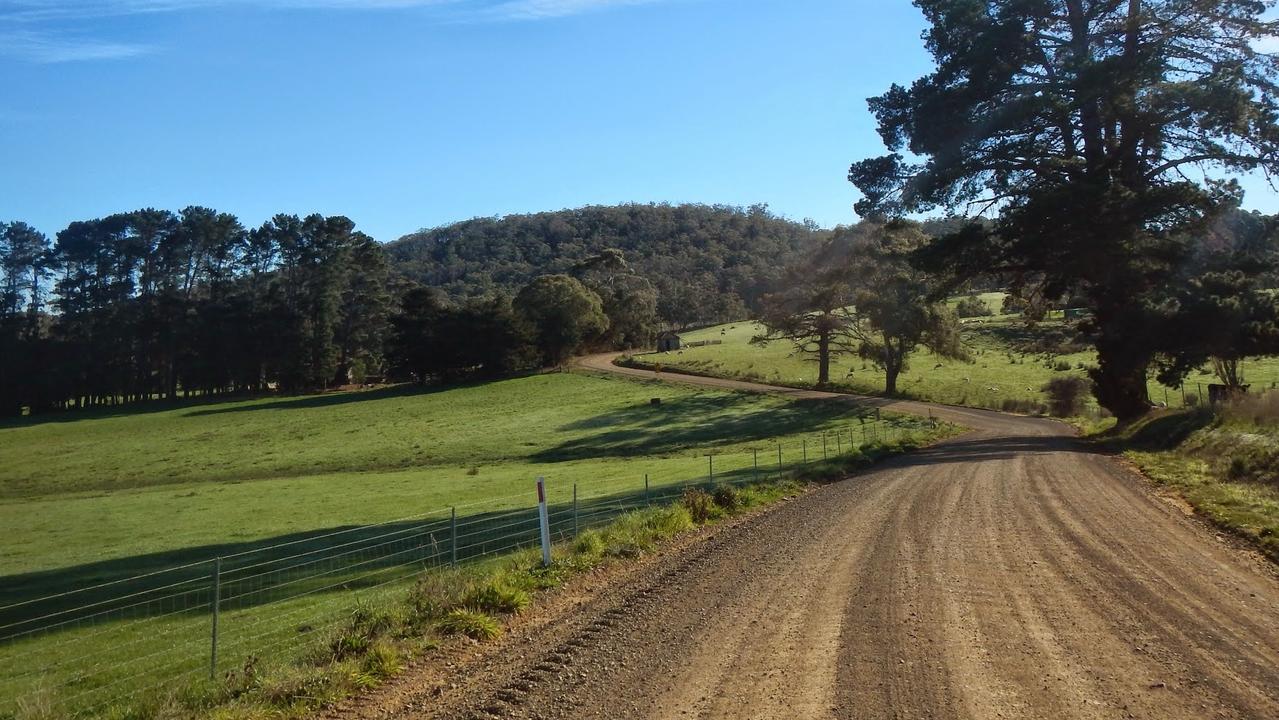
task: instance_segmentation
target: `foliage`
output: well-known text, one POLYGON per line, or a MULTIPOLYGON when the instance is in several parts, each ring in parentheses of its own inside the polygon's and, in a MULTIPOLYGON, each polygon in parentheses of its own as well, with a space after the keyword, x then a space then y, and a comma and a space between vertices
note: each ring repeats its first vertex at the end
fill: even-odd
POLYGON ((1042 388, 1049 398, 1049 412, 1056 417, 1073 417, 1082 413, 1084 400, 1089 388, 1087 381, 1077 376, 1052 377, 1042 388))
POLYGON ((985 302, 979 297, 975 295, 970 295, 961 299, 956 306, 955 310, 958 317, 963 318, 985 317, 992 316, 993 312, 985 302))
POLYGON ((539 352, 543 366, 559 366, 585 345, 597 340, 609 326, 608 317, 604 314, 600 297, 576 279, 566 275, 549 275, 536 278, 520 291, 515 300, 516 311, 528 325, 533 344, 539 352))
MULTIPOLYGON (((573 274, 575 266, 610 250, 620 253, 629 265, 631 274, 650 283, 656 292, 656 313, 661 322, 682 328, 745 316, 778 277, 779 270, 820 241, 822 234, 815 226, 788 221, 769 213, 766 206, 646 205, 633 205, 595 206, 537 214, 475 219, 409 235, 386 246, 398 270, 415 281, 442 289, 451 299, 486 296, 498 291, 512 293, 542 274, 573 274)), ((611 303, 608 293, 599 292, 607 311, 611 303)), ((635 292, 644 292, 637 281, 627 281, 635 292)), ((630 323, 615 325, 623 333, 630 323)))
POLYGON ((829 383, 831 361, 856 350, 850 338, 849 306, 853 298, 852 290, 842 275, 843 267, 813 267, 817 264, 810 261, 803 266, 789 271, 780 291, 762 297, 759 319, 764 331, 752 338, 752 344, 764 346, 776 340, 788 340, 796 353, 817 362, 819 387, 829 383))
POLYGON ((681 497, 681 503, 688 512, 693 522, 697 524, 704 524, 720 516, 721 511, 710 494, 699 488, 686 488, 681 497))
POLYGON ((248 232, 233 215, 190 206, 179 213, 148 209, 69 224, 52 243, 20 222, 2 226, 0 247, 0 340, 8 351, 0 359, 0 414, 37 413, 56 408, 98 406, 244 391, 310 389, 362 380, 382 373, 383 336, 389 304, 389 269, 382 248, 343 217, 277 215, 259 228, 248 232))
POLYGON ((1276 24, 1262 19, 1266 2, 1155 0, 1104 3, 1069 0, 1022 2, 915 0, 930 26, 924 37, 937 69, 908 87, 895 86, 869 102, 890 155, 855 162, 848 177, 865 195, 856 208, 862 215, 896 215, 941 206, 1000 211, 996 231, 970 225, 937 241, 923 264, 961 279, 981 274, 1008 274, 1016 285, 1038 285, 1041 297, 1058 297, 1077 290, 1088 300, 1099 361, 1093 373, 1099 402, 1125 420, 1147 411, 1146 371, 1157 354, 1175 355, 1183 349, 1169 339, 1187 335, 1166 330, 1178 318, 1165 292, 1182 273, 1190 257, 1191 238, 1238 203, 1239 186, 1220 179, 1220 171, 1279 170, 1279 96, 1274 91, 1279 59, 1258 50, 1256 43, 1276 33, 1276 24), (921 159, 917 164, 904 160, 903 151, 921 159))
POLYGON ((438 624, 439 629, 445 633, 460 634, 476 640, 492 640, 501 635, 502 629, 500 623, 491 616, 479 611, 464 609, 454 609, 445 614, 438 624))
POLYGON ((898 376, 909 368, 909 359, 922 344, 941 358, 966 359, 957 319, 952 311, 934 299, 937 289, 933 280, 910 264, 910 257, 928 240, 917 223, 894 221, 886 224, 864 223, 837 237, 832 246, 845 257, 852 284, 856 288, 847 332, 857 343, 857 354, 885 371, 885 394, 896 395, 898 376))

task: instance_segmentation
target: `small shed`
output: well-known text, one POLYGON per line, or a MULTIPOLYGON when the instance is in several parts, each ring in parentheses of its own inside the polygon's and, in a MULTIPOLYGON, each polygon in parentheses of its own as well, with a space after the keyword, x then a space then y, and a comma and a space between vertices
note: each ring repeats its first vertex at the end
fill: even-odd
POLYGON ((682 340, 680 336, 673 332, 666 331, 659 334, 657 338, 657 351, 662 352, 680 350, 682 346, 682 340))

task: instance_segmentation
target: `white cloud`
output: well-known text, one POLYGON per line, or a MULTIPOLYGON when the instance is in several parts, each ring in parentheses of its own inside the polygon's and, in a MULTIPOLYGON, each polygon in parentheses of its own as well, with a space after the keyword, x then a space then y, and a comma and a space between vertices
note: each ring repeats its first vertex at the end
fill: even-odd
POLYGON ((122 59, 145 54, 154 50, 151 46, 72 37, 27 31, 0 32, 0 54, 18 59, 41 64, 96 60, 122 59))
POLYGON ((557 18, 620 7, 673 1, 669 0, 0 0, 0 56, 38 63, 48 63, 129 58, 153 52, 152 46, 74 36, 71 29, 100 18, 238 7, 251 7, 272 10, 293 10, 316 9, 359 11, 432 8, 440 14, 442 20, 469 22, 533 21, 557 18))

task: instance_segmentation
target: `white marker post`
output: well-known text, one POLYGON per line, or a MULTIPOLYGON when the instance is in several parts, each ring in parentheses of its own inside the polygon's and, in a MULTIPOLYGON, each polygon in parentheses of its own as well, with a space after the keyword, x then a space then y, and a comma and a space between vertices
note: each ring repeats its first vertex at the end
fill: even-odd
POLYGON ((550 529, 545 490, 545 478, 540 476, 537 479, 538 506, 543 563, 544 568, 552 563, 551 554, 550 529))

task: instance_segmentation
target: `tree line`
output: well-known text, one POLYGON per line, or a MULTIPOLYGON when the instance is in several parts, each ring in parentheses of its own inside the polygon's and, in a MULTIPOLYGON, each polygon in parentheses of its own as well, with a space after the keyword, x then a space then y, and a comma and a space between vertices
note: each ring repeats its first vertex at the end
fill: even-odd
POLYGON ((384 248, 344 217, 277 215, 256 228, 247 228, 234 216, 201 206, 175 212, 147 209, 72 223, 51 239, 22 222, 0 223, 0 415, 265 391, 295 392, 384 379, 428 381, 478 375, 491 376, 560 363, 582 347, 633 347, 651 343, 658 325, 656 288, 633 272, 620 251, 611 248, 566 267, 566 273, 534 277, 514 294, 497 291, 460 300, 397 275, 384 248))

